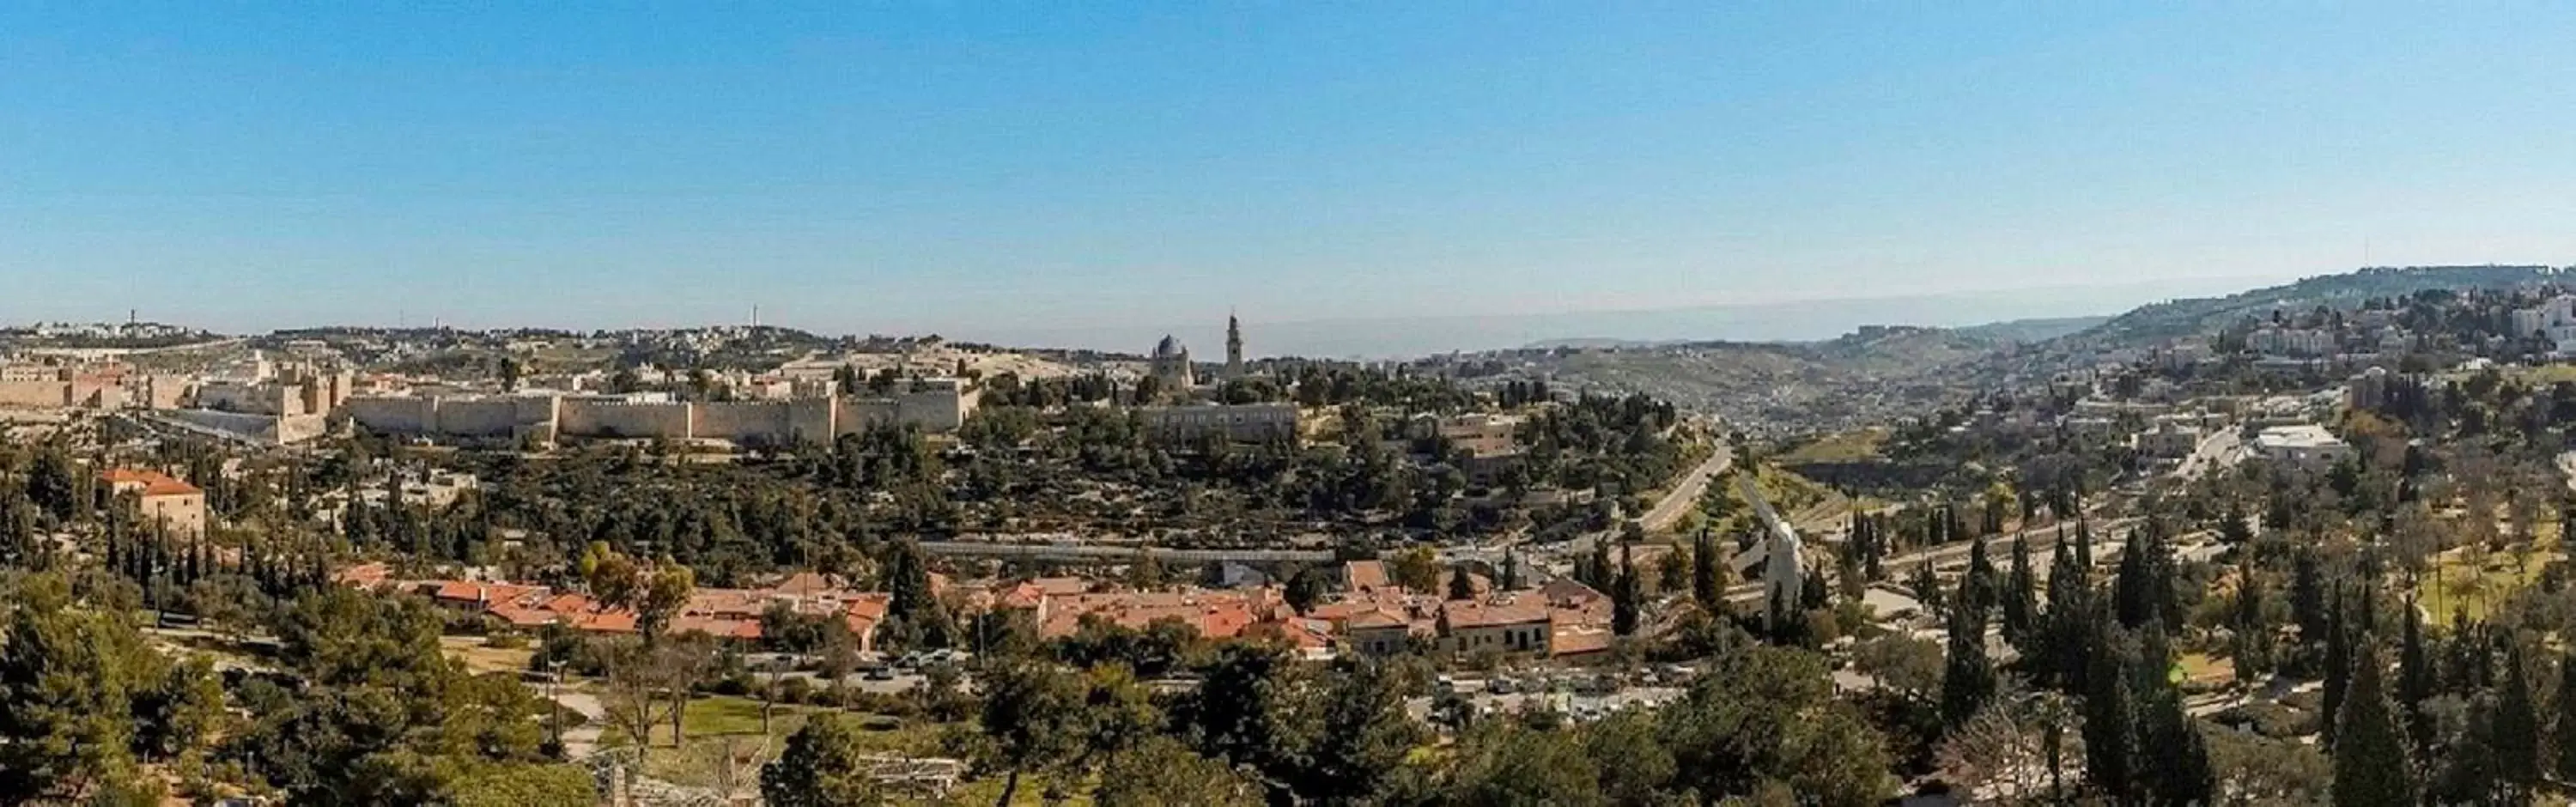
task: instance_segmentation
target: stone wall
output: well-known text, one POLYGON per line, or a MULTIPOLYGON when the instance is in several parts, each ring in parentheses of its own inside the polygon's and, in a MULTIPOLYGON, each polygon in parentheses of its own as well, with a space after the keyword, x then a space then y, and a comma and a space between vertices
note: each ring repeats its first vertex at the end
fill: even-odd
POLYGON ((560 404, 557 434, 565 438, 686 439, 692 435, 693 405, 681 403, 631 403, 568 399, 560 404))
POLYGON ((483 439, 504 439, 514 437, 518 434, 520 401, 513 398, 487 398, 465 399, 434 398, 435 419, 433 432, 442 436, 483 439))
POLYGON ((57 408, 71 405, 70 384, 64 381, 0 381, 0 406, 57 408))
POLYGON ((402 435, 424 435, 434 432, 438 401, 433 398, 398 396, 354 396, 345 401, 345 408, 352 421, 359 426, 374 432, 402 435))
POLYGON ((790 439, 790 405, 785 403, 763 402, 698 403, 691 437, 728 440, 741 445, 766 445, 782 443, 790 439))

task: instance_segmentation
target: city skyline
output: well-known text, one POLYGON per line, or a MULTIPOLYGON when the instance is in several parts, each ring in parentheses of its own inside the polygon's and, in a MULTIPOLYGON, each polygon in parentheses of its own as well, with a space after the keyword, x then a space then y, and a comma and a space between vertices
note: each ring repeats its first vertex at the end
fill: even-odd
MULTIPOLYGON (((2226 279, 2276 281, 2364 264, 2568 263, 2576 163, 2552 138, 2576 120, 2576 59, 2553 41, 2572 12, 2539 4, 2452 11, 2379 4, 2310 15, 2295 9, 1794 8, 1739 10, 1432 5, 1326 14, 1290 9, 741 9, 511 10, 211 8, 171 4, 112 14, 66 7, 0 9, 0 240, 1 320, 108 318, 131 308, 223 330, 441 320, 469 326, 670 327, 740 321, 753 304, 771 321, 823 332, 1101 334, 1174 327, 1238 306, 1253 324, 1554 316, 2226 279), (2370 44, 2399 29, 2410 46, 2394 52, 2370 44)), ((2127 306, 2093 305, 2032 315, 2108 314, 2127 306)))

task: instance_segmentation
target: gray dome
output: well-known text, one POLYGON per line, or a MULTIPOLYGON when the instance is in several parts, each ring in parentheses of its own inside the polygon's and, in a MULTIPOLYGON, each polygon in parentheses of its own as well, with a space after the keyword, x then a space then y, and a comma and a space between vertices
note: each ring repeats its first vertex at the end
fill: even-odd
POLYGON ((1181 344, 1174 336, 1167 335, 1160 340, 1153 353, 1154 358, 1171 358, 1180 356, 1184 349, 1181 344))

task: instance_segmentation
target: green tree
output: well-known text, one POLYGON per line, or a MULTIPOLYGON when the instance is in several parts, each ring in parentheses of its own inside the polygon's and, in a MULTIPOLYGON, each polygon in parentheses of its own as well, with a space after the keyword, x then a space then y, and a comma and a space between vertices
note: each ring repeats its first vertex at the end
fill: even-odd
MULTIPOLYGON (((2334 804, 2338 807, 2399 807, 2415 804, 2417 785, 2398 723, 2398 715, 2383 681, 2384 673, 2375 653, 2365 651, 2357 654, 2348 691, 2335 722, 2340 728, 2333 750, 2334 772, 2334 804)), ((2359 644, 2366 649, 2370 645, 2366 638, 2359 644)))
POLYGON ((1612 624, 1614 634, 1620 636, 1634 635, 1638 628, 1641 616, 1642 598, 1641 586, 1629 545, 1622 544, 1620 569, 1613 583, 1613 607, 1612 624))
POLYGON ((2556 753, 2554 769, 2560 779, 2566 781, 2576 781, 2576 651, 2571 651, 2562 660, 2560 667, 2560 683, 2556 700, 2556 717, 2552 733, 2556 741, 2556 753))
POLYGON ((1453 567, 1448 584, 1448 600, 1472 600, 1475 596, 1474 586, 1464 563, 1453 567))
POLYGON ((841 715, 826 713, 816 715, 789 738, 779 757, 764 765, 760 773, 761 793, 765 803, 774 807, 870 807, 888 801, 865 762, 863 745, 856 729, 841 715))
POLYGON ((2490 747, 2503 801, 2517 803, 2530 802, 2541 779, 2540 736, 2536 703, 2520 646, 2510 644, 2505 659, 2505 679, 2497 692, 2490 747))
POLYGON ((1599 776, 1601 769, 1570 730, 1535 729, 1515 720, 1493 720, 1480 723, 1459 741, 1449 801, 1456 804, 1501 807, 1577 807, 1606 804, 1599 776))
POLYGON ((170 664, 143 644, 140 633, 114 615, 89 611, 72 601, 68 584, 57 575, 40 575, 24 579, 16 588, 0 637, 0 803, 79 802, 101 793, 126 791, 138 782, 137 746, 153 744, 137 734, 138 718, 148 716, 155 693, 171 687, 170 664))
POLYGON ((1712 659, 1710 668, 1661 715, 1661 737, 1674 756, 1675 786, 1695 790, 1702 799, 1754 794, 1767 788, 1784 787, 1815 803, 1834 807, 1877 804, 1894 789, 1885 739, 1872 730, 1855 707, 1834 697, 1823 657, 1805 650, 1756 645, 1712 659))
POLYGON ((475 765, 453 776, 438 804, 454 807, 590 807, 600 802, 593 776, 581 767, 563 764, 487 764, 475 765))
POLYGON ((2038 648, 2039 610, 2037 583, 2026 539, 2016 534, 2010 550, 2010 567, 2004 585, 2000 610, 2003 638, 2024 655, 2033 655, 2038 648))
MULTIPOLYGON (((1986 649, 1986 625, 1982 608, 1960 607, 1950 611, 1940 707, 1941 724, 1948 730, 1956 730, 1993 700, 1997 685, 1996 674, 1986 649)), ((1962 579, 1962 602, 1974 600, 1974 583, 1972 579, 1962 579)))
POLYGON ((1421 593, 1428 593, 1436 591, 1440 582, 1439 565, 1434 551, 1428 546, 1417 546, 1399 553, 1387 563, 1387 571, 1393 583, 1409 591, 1421 593))
POLYGON ((1169 738, 1156 736, 1108 758, 1092 800, 1101 807, 1261 807, 1261 789, 1222 762, 1195 753, 1186 746, 1169 738))
POLYGON ((991 753, 990 765, 1006 773, 1005 785, 996 805, 1008 806, 1019 789, 1023 774, 1045 771, 1073 760, 1082 750, 1085 737, 1080 718, 1087 695, 1080 679, 1049 664, 1026 662, 995 667, 986 677, 983 708, 979 722, 991 753))
POLYGON ((1692 591, 1694 599, 1704 611, 1715 613, 1720 610, 1723 593, 1720 587, 1718 549, 1709 529, 1704 526, 1695 537, 1691 553, 1692 567, 1692 591))

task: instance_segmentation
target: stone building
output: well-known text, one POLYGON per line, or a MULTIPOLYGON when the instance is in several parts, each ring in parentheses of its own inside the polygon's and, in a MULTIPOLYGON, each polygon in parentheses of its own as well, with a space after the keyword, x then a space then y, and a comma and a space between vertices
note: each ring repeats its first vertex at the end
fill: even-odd
POLYGON ((1191 357, 1188 349, 1172 336, 1166 335, 1156 346, 1150 358, 1150 373, 1164 390, 1172 392, 1185 391, 1196 386, 1191 357))
POLYGON ((175 537, 196 537, 204 534, 206 513, 204 492, 193 485, 157 471, 128 469, 115 469, 104 474, 102 480, 115 495, 137 495, 141 513, 147 522, 160 522, 175 537))

